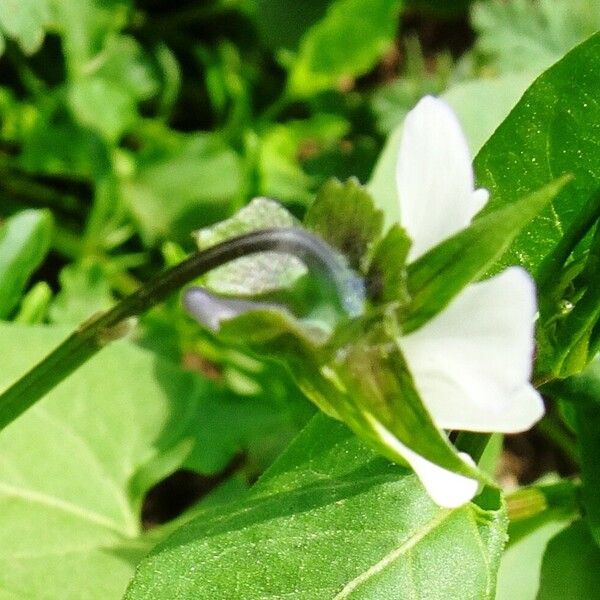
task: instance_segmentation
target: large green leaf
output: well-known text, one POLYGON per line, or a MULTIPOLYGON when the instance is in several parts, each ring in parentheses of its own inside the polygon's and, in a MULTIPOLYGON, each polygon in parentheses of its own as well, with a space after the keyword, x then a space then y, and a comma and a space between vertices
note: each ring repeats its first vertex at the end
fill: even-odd
MULTIPOLYGON (((120 598, 138 559, 151 546, 141 531, 139 512, 144 494, 155 482, 185 463, 208 474, 221 470, 252 436, 272 436, 285 426, 275 406, 262 405, 260 400, 245 400, 225 393, 218 387, 123 341, 110 345, 0 434, 0 597, 45 600, 111 600, 120 598)), ((65 329, 0 324, 1 387, 6 386, 65 337, 65 329)))
POLYGON ((420 598, 430 600, 494 599, 496 572, 505 536, 505 517, 497 499, 488 511, 471 504, 450 511, 438 508, 428 499, 415 475, 378 457, 341 425, 319 414, 253 489, 247 499, 229 505, 226 510, 208 510, 175 533, 142 562, 126 596, 127 600, 222 598, 243 598, 247 600, 285 597, 293 600, 320 598, 420 598))
POLYGON ((298 54, 292 64, 288 84, 288 90, 291 95, 303 97, 325 90, 333 88, 344 81, 366 73, 392 45, 398 24, 398 16, 401 4, 400 0, 337 0, 329 6, 325 17, 309 29, 301 41, 298 54))
POLYGON ((18 42, 23 51, 30 54, 36 51, 43 42, 45 30, 50 20, 50 11, 49 0, 1 0, 0 5, 0 54, 2 54, 5 42, 3 35, 13 39, 18 42))
POLYGON ((49 212, 34 210, 26 210, 12 217, 0 226, 0 318, 6 318, 16 306, 23 291, 28 279, 39 266, 49 249, 52 235, 52 219, 49 212))
POLYGON ((574 175, 574 182, 559 195, 551 207, 542 212, 518 238, 503 258, 501 264, 521 264, 535 273, 541 261, 577 221, 581 211, 594 208, 586 205, 600 185, 600 157, 598 137, 595 132, 600 118, 600 107, 596 101, 597 91, 600 86, 600 33, 577 47, 542 75, 527 91, 521 100, 475 158, 475 167, 479 184, 491 190, 491 200, 483 211, 488 212, 511 203, 566 173, 574 175))

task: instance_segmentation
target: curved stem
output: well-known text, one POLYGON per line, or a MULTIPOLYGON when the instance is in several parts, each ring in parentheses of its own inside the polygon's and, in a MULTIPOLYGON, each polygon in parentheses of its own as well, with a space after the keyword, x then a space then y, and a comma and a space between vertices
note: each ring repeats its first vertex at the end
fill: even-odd
POLYGON ((335 252, 325 242, 301 229, 293 228, 275 228, 252 232, 226 241, 197 253, 148 282, 109 310, 96 315, 84 323, 53 351, 0 395, 0 431, 84 363, 109 342, 123 336, 128 330, 127 321, 132 317, 139 315, 163 300, 173 292, 202 275, 228 262, 245 255, 266 251, 274 251, 297 256, 310 267, 324 274, 324 282, 330 286, 345 310, 351 314, 357 314, 357 292, 361 291, 362 280, 347 268, 335 252))

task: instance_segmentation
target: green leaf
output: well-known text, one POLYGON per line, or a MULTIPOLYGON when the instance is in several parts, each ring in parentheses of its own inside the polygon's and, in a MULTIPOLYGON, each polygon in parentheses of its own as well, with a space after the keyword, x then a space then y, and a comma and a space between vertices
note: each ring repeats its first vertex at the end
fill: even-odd
POLYGON ((49 0, 1 0, 0 5, 0 56, 2 52, 2 34, 17 41, 24 53, 31 54, 38 50, 43 41, 46 28, 50 21, 50 9, 49 0))
POLYGON ((49 250, 53 229, 51 213, 45 211, 33 210, 26 210, 10 218, 0 226, 0 318, 8 317, 17 304, 31 275, 39 266, 49 250))
POLYGON ((549 541, 568 525, 567 521, 558 520, 545 523, 526 536, 509 546, 502 556, 498 573, 498 582, 495 600, 536 600, 539 585, 543 556, 549 541))
POLYGON ((575 427, 578 437, 578 442, 580 450, 581 470, 583 485, 582 497, 586 510, 586 518, 596 542, 600 547, 600 387, 600 354, 583 372, 558 383, 552 389, 558 397, 569 402, 575 413, 575 427))
MULTIPOLYGON (((548 371, 556 373, 563 377, 579 373, 597 353, 600 341, 595 333, 600 319, 600 291, 597 284, 600 278, 600 227, 596 224, 596 230, 583 266, 580 272, 578 267, 574 279, 569 282, 577 297, 573 306, 554 323, 551 322, 557 307, 551 303, 542 304, 540 312, 543 319, 550 317, 548 322, 541 321, 540 326, 546 325, 546 329, 552 337, 553 357, 540 356, 540 362, 548 371), (541 363, 543 359, 550 362, 541 363)), ((543 291, 555 285, 550 278, 552 271, 548 268, 544 283, 540 286, 543 291)), ((561 299, 557 302, 558 306, 566 301, 561 299)), ((547 350, 541 345, 541 351, 547 350)), ((597 199, 600 203, 600 192, 597 199)), ((559 296, 566 295, 564 291, 559 296)))
POLYGON ((69 83, 68 94, 68 101, 76 119, 83 126, 98 132, 110 142, 116 142, 123 133, 135 123, 138 116, 137 106, 140 101, 148 99, 155 93, 157 86, 139 45, 132 37, 122 35, 108 38, 102 52, 102 60, 94 62, 94 69, 86 68, 84 74, 77 77, 69 83))
POLYGON ((600 5, 594 0, 519 0, 495 1, 477 2, 472 11, 472 24, 478 35, 475 47, 476 54, 480 55, 488 68, 499 72, 533 70, 539 73, 561 58, 566 53, 600 28, 600 5))
POLYGON ((498 265, 520 264, 535 275, 543 258, 549 254, 576 223, 579 215, 586 207, 591 195, 600 187, 600 156, 597 139, 592 133, 592 124, 600 120, 600 108, 594 100, 600 84, 600 34, 597 34, 573 50, 541 76, 528 90, 509 116, 500 126, 478 154, 475 161, 478 184, 491 190, 491 200, 484 209, 484 214, 505 206, 566 174, 574 175, 574 182, 558 196, 552 206, 541 212, 513 243, 498 265))
POLYGON ((367 292, 370 300, 377 304, 382 303, 397 302, 402 307, 408 304, 410 299, 407 282, 408 276, 406 266, 406 260, 411 243, 405 231, 395 223, 375 248, 366 278, 367 292))
POLYGON ((298 53, 291 66, 288 83, 288 92, 291 96, 306 97, 322 91, 334 88, 345 80, 352 79, 369 71, 376 63, 392 46, 397 29, 398 19, 401 4, 400 0, 337 0, 330 5, 324 18, 309 29, 301 41, 298 53))
POLYGON ((536 600, 587 600, 596 597, 600 586, 600 549, 594 542, 584 522, 580 520, 575 522, 552 539, 547 546, 542 565, 540 589, 536 600))
POLYGON ((288 121, 284 124, 274 123, 261 133, 258 160, 259 192, 264 195, 284 202, 305 204, 312 200, 316 179, 306 174, 300 159, 305 155, 317 154, 331 147, 350 130, 349 123, 339 116, 323 113, 318 113, 309 119, 288 121))
MULTIPOLYGON (((266 395, 249 398, 238 397, 214 384, 136 347, 125 341, 112 343, 1 433, 0 447, 0 598, 119 600, 133 572, 133 566, 162 534, 155 530, 150 540, 141 532, 140 507, 148 488, 183 464, 209 474, 222 470, 237 452, 244 452, 254 440, 268 440, 283 431, 290 436, 290 425, 266 395)), ((66 335, 65 329, 0 324, 1 388, 7 385, 57 344, 66 335)))
POLYGON ((330 0, 305 0, 300 4, 294 4, 280 0, 257 0, 256 5, 255 23, 262 40, 270 49, 286 48, 291 50, 296 48, 306 30, 316 22, 323 17, 330 0))
POLYGON ((132 175, 124 180, 122 185, 124 199, 138 223, 143 236, 148 243, 155 243, 158 239, 173 235, 188 236, 191 230, 214 220, 215 213, 221 216, 238 191, 241 177, 240 162, 238 156, 215 136, 208 134, 183 135, 170 132, 158 127, 156 131, 150 132, 146 141, 147 150, 136 156, 137 167, 132 175))
POLYGON ((49 311, 49 317, 51 322, 59 324, 69 324, 76 325, 91 317, 95 313, 106 310, 114 305, 114 299, 111 292, 111 287, 104 269, 96 262, 91 259, 77 263, 72 263, 66 266, 60 273, 59 277, 61 289, 54 300, 49 311))
POLYGON ((476 218, 470 226, 433 248, 408 267, 408 288, 411 298, 407 317, 403 324, 403 330, 407 332, 414 330, 440 312, 461 289, 470 282, 480 277, 493 266, 511 244, 515 238, 541 210, 545 208, 567 183, 569 177, 563 177, 538 191, 518 201, 476 218))
MULTIPOLYGON (((160 447, 164 452, 178 450, 180 464, 189 450, 177 445, 185 439, 186 414, 193 405, 193 383, 188 375, 125 343, 118 343, 107 349, 5 430, 0 438, 0 547, 0 596, 17 597, 105 600, 120 598, 137 559, 148 548, 141 535, 139 509, 144 489, 132 495, 129 488, 133 476, 142 468, 148 469, 158 459, 160 447), (172 418, 182 420, 182 424, 167 435, 165 428, 172 418), (159 383, 153 374, 156 368, 164 379, 159 383)), ((0 326, 0 352, 4 358, 0 385, 5 386, 63 338, 65 330, 42 327, 5 326, 0 326)))
POLYGON ((332 179, 320 189, 314 201, 309 208, 304 220, 305 226, 316 233, 329 244, 338 249, 348 261, 350 266, 358 270, 370 246, 381 234, 383 223, 383 213, 376 209, 368 192, 357 180, 352 178, 344 183, 332 179))
POLYGON ((242 597, 248 600, 263 598, 412 598, 417 590, 420 597, 433 600, 494 599, 495 575, 504 541, 506 520, 499 504, 486 511, 472 504, 453 510, 441 510, 428 499, 415 476, 375 455, 342 425, 318 415, 252 490, 248 498, 219 510, 208 510, 175 533, 142 562, 126 595, 127 600, 172 598, 175 594, 179 599, 242 597))

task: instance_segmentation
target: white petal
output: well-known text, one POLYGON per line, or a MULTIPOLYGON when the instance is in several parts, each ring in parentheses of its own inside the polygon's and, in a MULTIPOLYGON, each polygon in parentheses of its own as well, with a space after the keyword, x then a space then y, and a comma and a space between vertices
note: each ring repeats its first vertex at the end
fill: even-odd
MULTIPOLYGON (((378 421, 367 414, 366 416, 372 426, 374 431, 386 446, 400 455, 413 469, 434 502, 443 508, 456 508, 471 500, 477 492, 479 484, 476 480, 451 472, 425 459, 404 445, 388 430, 378 421)), ((466 462, 474 464, 472 460, 468 455, 461 453, 466 462)))
POLYGON ((543 405, 540 397, 529 384, 534 346, 534 322, 536 307, 534 284, 526 271, 518 267, 513 267, 488 280, 468 286, 439 314, 421 328, 399 340, 417 388, 425 404, 437 425, 442 428, 481 431, 515 432, 527 430, 543 413, 543 405))
POLYGON ((401 141, 397 169, 397 182, 402 224, 414 242, 409 257, 412 261, 437 244, 468 225, 473 217, 487 199, 485 192, 474 192, 474 179, 469 148, 458 121, 450 107, 442 101, 429 96, 422 99, 406 117, 401 141))

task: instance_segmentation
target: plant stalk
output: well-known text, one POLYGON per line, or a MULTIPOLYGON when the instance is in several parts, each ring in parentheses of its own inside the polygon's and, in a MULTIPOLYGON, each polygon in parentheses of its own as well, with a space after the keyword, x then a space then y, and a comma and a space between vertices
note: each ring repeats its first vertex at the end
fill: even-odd
POLYGON ((300 228, 274 228, 256 231, 230 239, 203 251, 198 252, 150 281, 107 311, 97 314, 79 326, 67 339, 0 395, 0 431, 8 425, 110 342, 125 335, 129 331, 128 321, 164 300, 170 294, 217 267, 245 255, 266 251, 275 251, 297 256, 310 267, 324 274, 324 283, 331 286, 333 292, 343 306, 356 290, 358 277, 348 270, 331 248, 318 238, 300 228))

